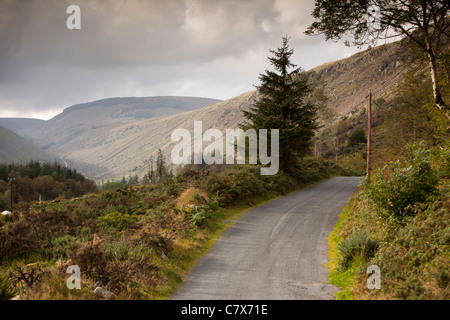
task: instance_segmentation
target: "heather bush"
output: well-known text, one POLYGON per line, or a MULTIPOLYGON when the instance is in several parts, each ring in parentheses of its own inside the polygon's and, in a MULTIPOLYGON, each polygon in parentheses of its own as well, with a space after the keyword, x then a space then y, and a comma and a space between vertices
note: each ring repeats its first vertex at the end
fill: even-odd
POLYGON ((72 260, 75 265, 79 266, 83 274, 97 281, 101 281, 106 284, 109 281, 107 273, 107 260, 104 251, 104 247, 102 243, 97 241, 95 238, 92 242, 88 243, 76 252, 70 254, 69 258, 72 260))

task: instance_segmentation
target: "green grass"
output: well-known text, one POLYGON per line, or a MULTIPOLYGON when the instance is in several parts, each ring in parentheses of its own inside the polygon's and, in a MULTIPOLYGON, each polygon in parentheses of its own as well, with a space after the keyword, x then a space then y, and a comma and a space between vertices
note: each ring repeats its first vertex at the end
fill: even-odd
POLYGON ((342 212, 339 217, 339 219, 334 229, 328 238, 329 250, 329 258, 330 260, 326 265, 330 272, 328 277, 329 283, 334 285, 341 289, 336 295, 337 300, 352 300, 354 297, 351 291, 356 281, 355 276, 355 270, 360 267, 360 261, 355 260, 347 270, 342 271, 339 265, 339 262, 341 258, 338 248, 343 238, 341 234, 341 230, 353 207, 354 209, 355 199, 351 199, 342 212))

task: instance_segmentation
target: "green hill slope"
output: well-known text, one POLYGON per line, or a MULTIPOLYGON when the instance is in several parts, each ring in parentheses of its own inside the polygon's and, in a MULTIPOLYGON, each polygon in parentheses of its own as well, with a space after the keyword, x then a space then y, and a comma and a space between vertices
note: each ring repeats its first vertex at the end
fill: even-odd
POLYGON ((51 161, 55 160, 55 157, 37 147, 31 142, 27 139, 19 135, 4 127, 0 126, 0 163, 22 162, 26 162, 32 159, 34 160, 51 161))

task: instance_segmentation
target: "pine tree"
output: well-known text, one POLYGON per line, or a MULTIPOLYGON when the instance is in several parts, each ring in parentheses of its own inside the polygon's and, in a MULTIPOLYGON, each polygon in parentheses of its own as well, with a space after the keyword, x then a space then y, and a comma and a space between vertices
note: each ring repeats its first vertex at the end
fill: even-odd
POLYGON ((280 169, 286 172, 291 171, 298 162, 298 158, 308 154, 312 146, 312 139, 317 128, 317 107, 309 101, 308 96, 310 91, 308 74, 291 62, 291 57, 295 51, 288 46, 289 37, 282 37, 282 47, 276 51, 270 50, 274 56, 268 58, 275 71, 265 71, 265 74, 260 74, 261 85, 256 87, 261 97, 248 111, 244 111, 244 115, 248 119, 242 127, 246 129, 268 129, 280 129, 280 169))
POLYGON ((141 180, 143 185, 147 185, 150 184, 150 180, 148 176, 148 174, 143 174, 145 175, 141 178, 143 179, 141 180))
POLYGON ((147 175, 150 184, 151 183, 155 183, 156 181, 155 177, 156 175, 154 169, 154 161, 152 156, 149 161, 149 169, 147 175))
POLYGON ((163 155, 162 154, 161 149, 159 149, 156 161, 156 175, 158 179, 159 182, 164 182, 167 177, 168 174, 165 160, 163 155))

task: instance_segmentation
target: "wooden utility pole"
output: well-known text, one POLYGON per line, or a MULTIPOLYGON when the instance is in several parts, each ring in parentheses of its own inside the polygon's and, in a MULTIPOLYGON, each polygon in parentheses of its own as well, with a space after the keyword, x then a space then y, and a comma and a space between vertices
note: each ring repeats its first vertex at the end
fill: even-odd
POLYGON ((369 92, 368 111, 368 124, 367 143, 367 178, 370 182, 371 164, 371 132, 372 126, 371 122, 372 106, 372 92, 369 92))

